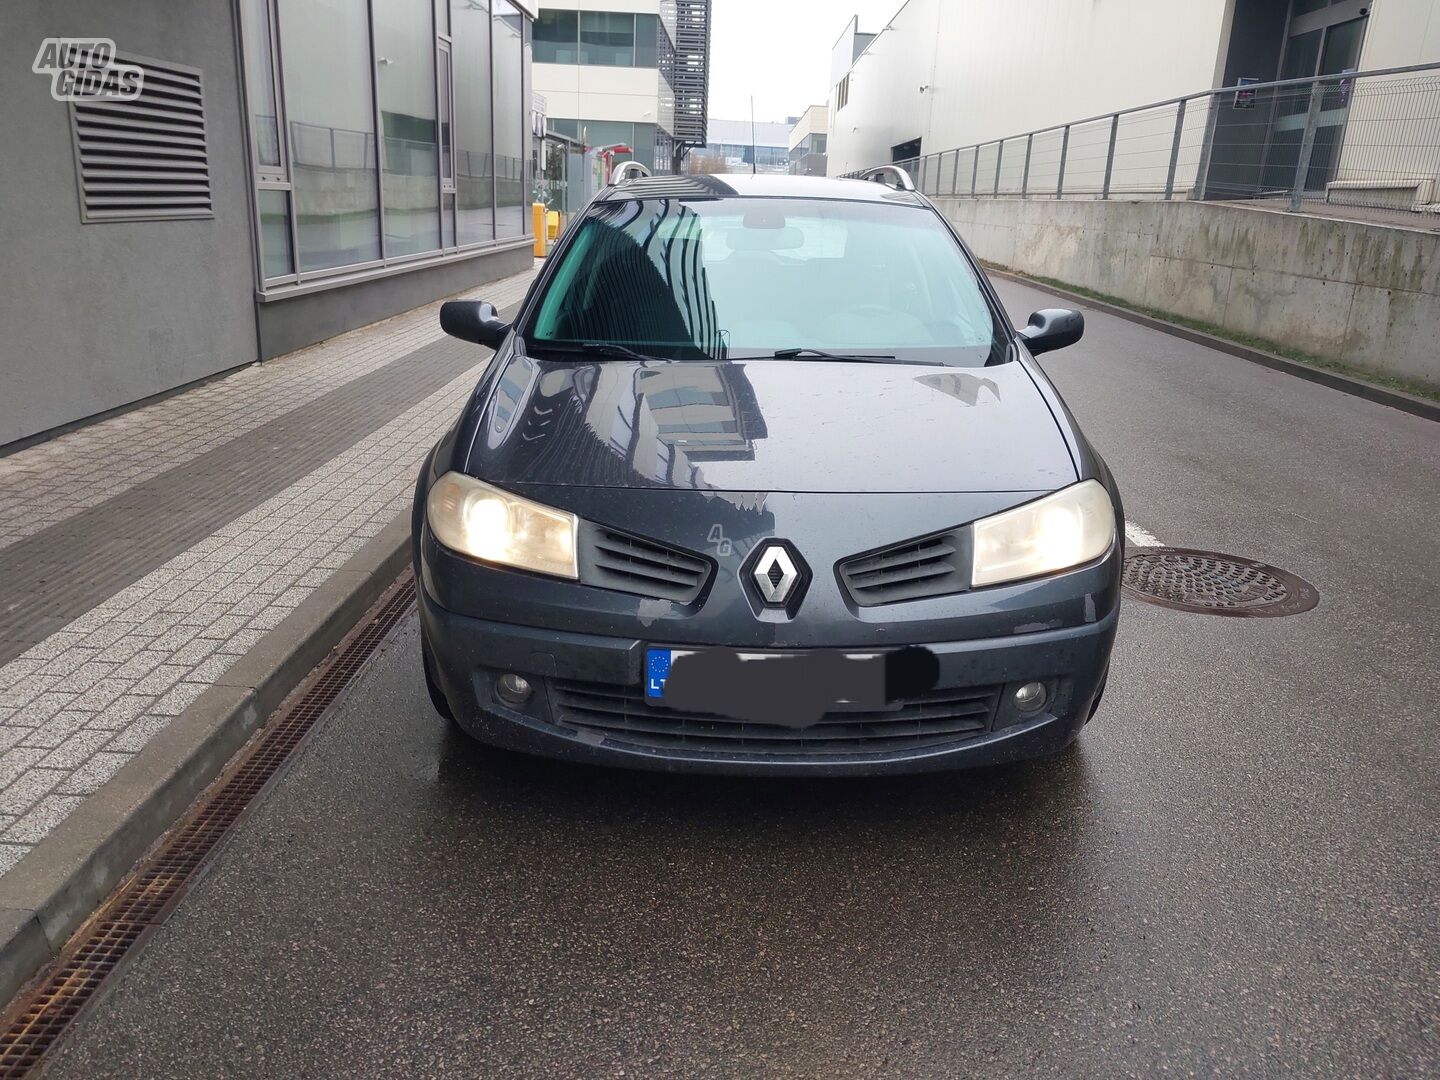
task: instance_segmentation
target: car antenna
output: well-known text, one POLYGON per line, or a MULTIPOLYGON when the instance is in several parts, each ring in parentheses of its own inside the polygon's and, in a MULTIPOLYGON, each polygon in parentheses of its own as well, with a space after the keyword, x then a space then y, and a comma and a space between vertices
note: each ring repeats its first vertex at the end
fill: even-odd
POLYGON ((752 176, 755 175, 757 170, 756 163, 757 154, 756 149, 756 136, 754 114, 754 99, 752 94, 750 97, 750 105, 752 137, 752 176))

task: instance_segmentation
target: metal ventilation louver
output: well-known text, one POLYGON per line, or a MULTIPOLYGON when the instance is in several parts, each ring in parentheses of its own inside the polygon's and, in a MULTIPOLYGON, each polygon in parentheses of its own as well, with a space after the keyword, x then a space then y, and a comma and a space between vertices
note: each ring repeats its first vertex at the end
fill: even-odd
POLYGON ((853 602, 861 606, 874 606, 966 591, 969 586, 970 541, 967 529, 958 529, 946 533, 904 542, 876 552, 847 559, 839 564, 840 575, 853 602))
POLYGON ((73 101, 71 107, 82 217, 85 222, 213 217, 201 74, 198 70, 162 62, 117 54, 116 61, 141 67, 144 72, 141 94, 133 101, 73 101))
POLYGON ((694 603, 709 579, 710 564, 701 557, 657 543, 586 523, 582 528, 580 551, 581 580, 585 583, 622 592, 668 600, 681 604, 694 603))

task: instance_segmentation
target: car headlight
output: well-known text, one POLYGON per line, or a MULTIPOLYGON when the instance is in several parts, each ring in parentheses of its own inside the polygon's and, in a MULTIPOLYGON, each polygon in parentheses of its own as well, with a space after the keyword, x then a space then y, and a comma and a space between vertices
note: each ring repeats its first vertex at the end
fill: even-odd
POLYGON ((1106 552, 1115 538, 1115 513, 1107 490, 1095 480, 1086 480, 1035 501, 974 522, 972 587, 1031 578, 1057 572, 1094 560, 1106 552))
POLYGON ((437 540, 446 548, 487 562, 577 580, 576 541, 579 519, 573 514, 541 505, 459 473, 449 472, 438 479, 431 488, 426 502, 428 523, 437 540))

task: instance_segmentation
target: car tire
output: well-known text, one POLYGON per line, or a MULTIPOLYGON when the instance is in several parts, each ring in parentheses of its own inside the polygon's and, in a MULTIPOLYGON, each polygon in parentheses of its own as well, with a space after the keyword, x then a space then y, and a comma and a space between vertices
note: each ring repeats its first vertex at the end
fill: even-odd
POLYGON ((442 718, 454 722, 455 716, 452 709, 441 688, 435 675, 433 653, 422 632, 421 638, 422 662, 426 687, 435 710, 442 718))

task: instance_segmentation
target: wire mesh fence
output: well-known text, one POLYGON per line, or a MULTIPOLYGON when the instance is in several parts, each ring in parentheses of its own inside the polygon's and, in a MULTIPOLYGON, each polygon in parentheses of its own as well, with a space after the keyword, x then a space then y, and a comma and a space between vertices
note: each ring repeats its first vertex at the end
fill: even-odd
POLYGON ((1261 200, 1291 210, 1357 207, 1385 213, 1407 223, 1440 228, 1440 63, 1223 88, 897 162, 919 190, 933 197, 1064 199, 1162 199, 1261 200))

